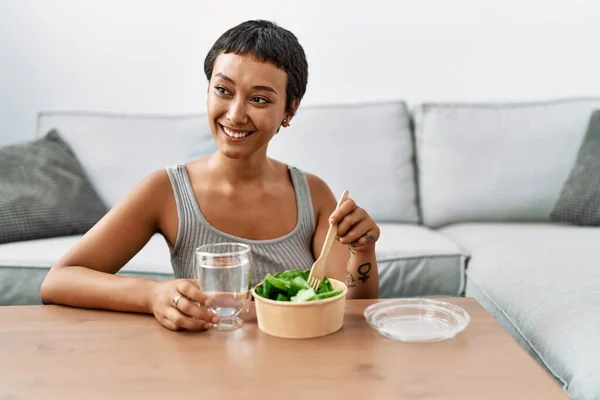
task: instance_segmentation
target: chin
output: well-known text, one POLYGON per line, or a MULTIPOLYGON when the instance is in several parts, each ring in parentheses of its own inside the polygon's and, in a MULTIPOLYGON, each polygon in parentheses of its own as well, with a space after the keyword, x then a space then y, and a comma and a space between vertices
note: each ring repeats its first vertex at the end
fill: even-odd
POLYGON ((219 146, 219 150, 221 154, 227 158, 232 159, 241 159, 245 157, 245 154, 241 152, 238 150, 228 148, 228 146, 219 146))

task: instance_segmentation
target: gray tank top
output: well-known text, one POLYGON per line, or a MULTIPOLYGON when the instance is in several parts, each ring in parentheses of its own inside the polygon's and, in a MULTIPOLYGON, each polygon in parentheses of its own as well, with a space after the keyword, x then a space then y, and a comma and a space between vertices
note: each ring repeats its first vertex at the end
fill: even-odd
POLYGON ((225 233, 212 226, 204 217, 197 202, 186 167, 182 164, 166 168, 172 186, 176 202, 179 223, 176 241, 171 256, 171 262, 175 278, 192 278, 195 259, 195 249, 204 244, 230 242, 247 243, 251 248, 254 267, 254 284, 263 280, 267 273, 274 273, 297 268, 304 270, 310 268, 314 261, 312 250, 312 241, 316 226, 309 187, 304 173, 295 167, 288 167, 295 191, 296 198, 298 219, 295 228, 287 234, 279 238, 266 240, 250 240, 225 233))

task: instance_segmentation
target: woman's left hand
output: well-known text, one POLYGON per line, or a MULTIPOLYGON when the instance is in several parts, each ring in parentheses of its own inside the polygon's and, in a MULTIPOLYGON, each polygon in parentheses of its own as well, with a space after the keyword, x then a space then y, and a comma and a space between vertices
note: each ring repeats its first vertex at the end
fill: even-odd
POLYGON ((353 199, 347 198, 331 215, 329 221, 332 225, 338 223, 337 240, 343 244, 347 244, 358 252, 372 251, 375 247, 375 243, 378 239, 380 235, 380 230, 378 226, 366 211, 362 208, 357 206, 353 199))

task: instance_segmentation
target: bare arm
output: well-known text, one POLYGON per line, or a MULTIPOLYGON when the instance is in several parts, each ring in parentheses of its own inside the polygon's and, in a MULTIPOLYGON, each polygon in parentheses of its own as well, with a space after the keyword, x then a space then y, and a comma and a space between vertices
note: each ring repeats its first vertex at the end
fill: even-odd
POLYGON ((123 311, 150 313, 149 297, 157 282, 149 279, 119 276, 115 275, 149 240, 153 234, 159 231, 162 207, 168 199, 170 187, 166 171, 157 171, 146 178, 139 184, 99 222, 67 253, 53 266, 42 284, 40 292, 43 303, 47 304, 52 303, 87 308, 96 308, 123 311))
POLYGON ((332 214, 342 216, 334 223, 338 223, 338 237, 332 246, 328 260, 327 275, 334 279, 345 282, 348 287, 348 298, 377 298, 379 294, 379 279, 378 268, 375 253, 375 243, 378 236, 378 228, 370 218, 368 220, 356 218, 359 211, 368 216, 364 210, 358 208, 352 199, 346 200, 336 212, 337 201, 327 184, 313 175, 307 174, 313 200, 313 204, 317 210, 316 231, 313 240, 313 253, 316 257, 320 254, 327 232, 332 214), (369 233, 372 229, 376 230, 377 237, 373 233, 369 233))
POLYGON ((378 267, 374 247, 372 251, 364 252, 358 252, 350 245, 348 245, 348 266, 345 278, 345 282, 349 289, 358 294, 355 298, 379 298, 379 280, 378 267))

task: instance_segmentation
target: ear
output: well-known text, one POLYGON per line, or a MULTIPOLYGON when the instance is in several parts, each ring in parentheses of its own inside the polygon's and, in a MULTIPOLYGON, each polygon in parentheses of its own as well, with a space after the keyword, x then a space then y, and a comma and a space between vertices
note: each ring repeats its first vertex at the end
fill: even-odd
POLYGON ((298 109, 300 103, 298 99, 294 99, 291 105, 291 109, 288 113, 287 111, 285 118, 282 122, 281 126, 285 127, 289 127, 297 109, 298 109))

